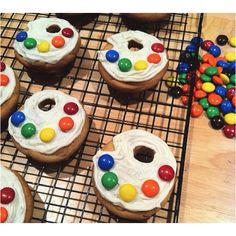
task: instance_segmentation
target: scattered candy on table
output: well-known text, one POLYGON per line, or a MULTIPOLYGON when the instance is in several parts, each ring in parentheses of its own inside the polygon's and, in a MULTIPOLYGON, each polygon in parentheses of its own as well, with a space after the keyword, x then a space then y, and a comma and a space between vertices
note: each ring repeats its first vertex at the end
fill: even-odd
POLYGON ((232 47, 236 47, 236 37, 234 37, 236 36, 232 37, 229 39, 229 43, 232 47))
POLYGON ((218 35, 216 39, 217 44, 221 46, 223 46, 227 44, 228 42, 228 37, 225 35, 218 35))

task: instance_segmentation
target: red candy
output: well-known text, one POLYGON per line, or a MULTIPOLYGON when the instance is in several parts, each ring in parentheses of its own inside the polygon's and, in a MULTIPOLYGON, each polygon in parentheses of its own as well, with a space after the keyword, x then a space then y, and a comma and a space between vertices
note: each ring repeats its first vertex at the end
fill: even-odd
POLYGON ((62 35, 65 37, 69 38, 73 37, 74 33, 72 29, 68 28, 64 28, 62 31, 62 35))
POLYGON ((5 70, 6 67, 5 63, 1 61, 0 64, 0 70, 1 72, 5 70))
POLYGON ((196 81, 195 86, 197 90, 200 90, 202 88, 202 84, 203 84, 201 80, 197 80, 199 81, 196 81))
POLYGON ((3 223, 7 220, 8 216, 8 212, 6 208, 2 207, 0 207, 0 223, 3 223))
POLYGON ((190 90, 190 86, 188 84, 184 84, 182 87, 183 94, 184 93, 188 93, 190 90))
POLYGON ((0 85, 2 86, 6 86, 9 82, 9 77, 6 75, 5 74, 1 74, 0 77, 0 85))
POLYGON ((150 180, 146 180, 142 185, 141 189, 145 196, 152 198, 153 197, 157 195, 160 190, 160 188, 158 184, 155 180, 149 179, 150 180))
POLYGON ((215 93, 210 93, 208 97, 208 101, 210 104, 214 106, 219 106, 217 105, 221 104, 222 100, 221 96, 215 93))
POLYGON ((14 200, 15 196, 15 192, 12 188, 8 187, 4 187, 6 188, 1 189, 0 194, 0 202, 3 204, 8 204, 14 200))
POLYGON ((235 88, 231 88, 227 91, 226 96, 230 101, 236 94, 236 92, 235 88))
POLYGON ((187 105, 188 103, 188 98, 189 100, 188 96, 181 96, 181 100, 184 105, 187 105))
POLYGON ((196 117, 198 117, 202 115, 203 111, 203 110, 202 106, 196 103, 194 103, 193 105, 192 103, 191 110, 191 116, 195 118, 196 117))
POLYGON ((160 43, 154 43, 153 45, 152 43, 151 49, 156 52, 159 53, 164 51, 164 46, 160 43))
POLYGON ((64 38, 60 36, 55 36, 52 40, 52 45, 57 48, 60 48, 64 46, 65 42, 64 38))
POLYGON ((72 118, 68 117, 64 117, 60 119, 59 124, 60 129, 64 132, 66 132, 72 129, 74 125, 74 122, 72 118))
POLYGON ((223 131, 224 135, 228 138, 234 138, 236 134, 236 126, 234 125, 225 125, 223 129, 223 131))
POLYGON ((155 53, 150 54, 147 58, 147 61, 150 63, 156 64, 160 62, 161 61, 161 57, 157 54, 155 53))
POLYGON ((204 50, 208 51, 211 46, 215 44, 210 40, 206 40, 201 43, 201 48, 204 50))
POLYGON ((175 173, 172 167, 168 165, 164 165, 160 167, 158 171, 158 174, 161 179, 165 181, 170 181, 174 178, 175 174, 175 173))
POLYGON ((70 102, 68 104, 67 102, 64 106, 64 112, 69 115, 73 115, 77 113, 79 109, 78 105, 76 103, 70 102))
POLYGON ((234 107, 236 107, 236 97, 235 95, 232 99, 232 101, 231 101, 234 107))
POLYGON ((199 99, 203 98, 207 96, 207 93, 202 90, 196 90, 194 93, 194 97, 198 99, 199 99))

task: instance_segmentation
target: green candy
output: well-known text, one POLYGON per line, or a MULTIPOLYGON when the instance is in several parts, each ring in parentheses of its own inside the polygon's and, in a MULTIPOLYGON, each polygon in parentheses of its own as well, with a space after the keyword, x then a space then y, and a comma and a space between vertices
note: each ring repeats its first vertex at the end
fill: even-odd
POLYGON ((234 88, 235 88, 235 85, 231 83, 228 83, 226 86, 227 89, 234 88))
POLYGON ((185 79, 180 79, 179 82, 181 84, 186 84, 187 82, 187 80, 185 79))
POLYGON ((218 70, 217 71, 217 67, 211 66, 209 67, 205 70, 205 73, 210 76, 215 75, 216 74, 218 70))
POLYGON ((201 55, 198 55, 198 59, 201 63, 202 59, 201 55))
POLYGON ((22 136, 26 137, 24 138, 29 138, 33 136, 36 132, 36 128, 34 124, 30 123, 26 123, 26 124, 22 126, 21 131, 22 136))
POLYGON ((185 79, 186 79, 187 74, 185 73, 180 73, 178 76, 178 80, 185 79))
POLYGON ((37 43, 37 41, 33 38, 26 38, 24 41, 24 46, 28 49, 32 49, 36 47, 37 43))
POLYGON ((127 58, 124 58, 120 59, 118 63, 119 69, 123 72, 127 72, 131 70, 132 66, 132 62, 127 58))
POLYGON ((220 115, 219 109, 218 108, 214 106, 210 106, 207 110, 207 115, 210 120, 212 118, 220 115))
POLYGON ((114 188, 118 183, 118 178, 116 174, 112 172, 107 172, 102 176, 101 180, 102 184, 103 185, 105 189, 110 190, 114 188))
POLYGON ((199 103, 203 108, 204 110, 208 109, 210 105, 207 98, 204 98, 200 99, 199 103))
POLYGON ((203 74, 200 76, 200 80, 204 82, 210 82, 211 81, 211 77, 207 76, 209 75, 203 74))
POLYGON ((233 73, 230 77, 230 82, 235 85, 236 83, 236 75, 234 74, 233 73))

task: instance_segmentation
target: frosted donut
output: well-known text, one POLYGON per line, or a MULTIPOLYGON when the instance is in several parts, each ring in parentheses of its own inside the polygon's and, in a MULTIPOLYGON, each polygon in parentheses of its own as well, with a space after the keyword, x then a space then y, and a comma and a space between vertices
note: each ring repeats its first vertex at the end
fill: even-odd
POLYGON ((23 107, 9 118, 9 123, 8 130, 13 139, 13 141, 18 149, 26 155, 31 157, 37 161, 51 163, 64 161, 77 151, 87 135, 89 127, 89 122, 86 113, 78 99, 57 90, 45 90, 37 92, 27 99, 23 107), (52 106, 50 110, 44 108, 52 106))
POLYGON ((127 31, 112 35, 107 40, 108 43, 103 51, 98 51, 99 69, 102 76, 110 86, 115 88, 124 92, 139 92, 155 86, 166 72, 168 65, 168 59, 167 54, 162 42, 154 36, 140 31, 127 31))
POLYGON ((105 146, 102 150, 99 150, 93 158, 93 178, 95 193, 102 204, 111 212, 120 217, 135 220, 143 220, 149 218, 159 210, 166 202, 170 196, 174 186, 176 169, 177 168, 176 161, 172 153, 166 143, 158 137, 146 131, 140 130, 130 130, 115 136, 112 141, 105 146))
POLYGON ((64 69, 71 63, 74 61, 79 50, 80 44, 80 39, 79 34, 75 28, 67 21, 63 19, 55 18, 42 18, 32 21, 27 24, 27 29, 18 33, 14 42, 13 47, 15 51, 15 55, 18 60, 25 66, 29 69, 34 70, 38 70, 44 73, 53 73, 57 74, 64 69))
POLYGON ((1 60, 0 84, 0 101, 1 117, 1 121, 5 121, 13 111, 15 109, 19 96, 19 83, 17 79, 16 80, 15 75, 12 69, 6 64, 2 61, 1 60))
POLYGON ((25 181, 18 173, 7 168, 1 165, 0 166, 0 174, 1 178, 0 185, 0 212, 1 217, 0 222, 3 223, 17 223, 30 222, 32 217, 33 209, 33 201, 30 189, 25 181))

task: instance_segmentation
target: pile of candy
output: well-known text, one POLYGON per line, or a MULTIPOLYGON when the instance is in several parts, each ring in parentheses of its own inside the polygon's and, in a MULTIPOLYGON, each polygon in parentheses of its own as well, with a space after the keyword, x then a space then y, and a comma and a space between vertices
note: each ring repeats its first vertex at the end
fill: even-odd
MULTIPOLYGON (((182 53, 179 58, 180 62, 177 68, 178 76, 177 78, 171 77, 168 78, 166 84, 170 89, 169 93, 175 98, 181 98, 182 104, 187 105, 188 101, 191 81, 194 77, 194 87, 191 114, 192 117, 200 117, 205 109, 206 114, 210 121, 212 128, 217 129, 223 129, 224 135, 228 138, 234 138, 236 135, 236 100, 236 78, 235 74, 236 66, 236 55, 235 50, 228 52, 223 56, 221 56, 221 49, 210 40, 203 41, 203 38, 195 37, 191 40, 191 44, 187 46, 185 52, 182 53), (201 56, 196 54, 198 49, 199 45, 206 53, 201 56)), ((236 37, 232 37, 228 41, 228 37, 224 35, 219 35, 216 39, 216 43, 221 46, 223 46, 229 43, 231 47, 236 47, 236 37)))

